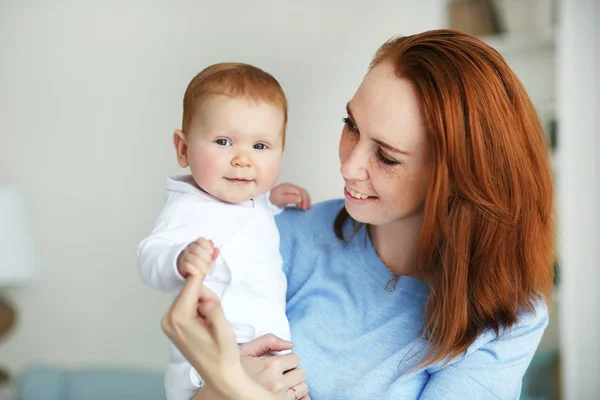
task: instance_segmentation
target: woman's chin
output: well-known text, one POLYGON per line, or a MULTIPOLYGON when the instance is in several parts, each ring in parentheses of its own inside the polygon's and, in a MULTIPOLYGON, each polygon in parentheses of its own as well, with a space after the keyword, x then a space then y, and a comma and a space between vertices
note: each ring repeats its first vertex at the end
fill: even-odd
POLYGON ((351 203, 346 200, 345 205, 346 210, 352 219, 360 223, 367 224, 371 224, 373 220, 373 212, 369 210, 365 209, 365 207, 358 207, 351 203))

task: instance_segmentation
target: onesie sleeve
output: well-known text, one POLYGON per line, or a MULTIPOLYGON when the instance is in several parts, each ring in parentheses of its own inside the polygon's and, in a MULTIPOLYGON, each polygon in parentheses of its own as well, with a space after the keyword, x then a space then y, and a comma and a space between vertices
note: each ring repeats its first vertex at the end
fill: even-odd
POLYGON ((191 243, 202 237, 212 240, 219 240, 214 232, 223 232, 223 227, 218 217, 218 209, 210 206, 206 207, 199 205, 191 196, 181 195, 173 198, 166 203, 158 218, 150 235, 140 242, 137 252, 137 260, 139 272, 143 282, 154 289, 170 293, 177 293, 183 288, 185 280, 179 273, 177 269, 177 260, 180 253, 191 243))

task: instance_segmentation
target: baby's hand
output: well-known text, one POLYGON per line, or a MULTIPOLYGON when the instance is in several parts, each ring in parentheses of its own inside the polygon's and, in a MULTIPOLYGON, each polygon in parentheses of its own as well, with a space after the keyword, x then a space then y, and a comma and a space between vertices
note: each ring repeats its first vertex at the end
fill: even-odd
POLYGON ((303 210, 305 210, 311 207, 311 201, 309 193, 304 189, 296 185, 289 183, 283 183, 273 188, 270 193, 270 200, 273 205, 280 207, 284 207, 289 204, 293 204, 299 207, 303 210))
POLYGON ((177 267, 179 274, 185 278, 201 274, 205 275, 209 274, 212 264, 218 255, 219 251, 216 249, 211 241, 204 238, 201 238, 187 246, 187 248, 179 254, 177 261, 177 267))

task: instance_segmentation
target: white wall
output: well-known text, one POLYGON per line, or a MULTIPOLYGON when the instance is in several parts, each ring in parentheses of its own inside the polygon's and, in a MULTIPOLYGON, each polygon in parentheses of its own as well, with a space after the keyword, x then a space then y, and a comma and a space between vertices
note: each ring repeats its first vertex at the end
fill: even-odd
POLYGON ((316 201, 341 196, 341 181, 338 174, 337 145, 345 105, 360 81, 375 50, 385 40, 395 34, 407 34, 443 26, 443 0, 316 1, 243 1, 47 2, 41 1, 0 1, 0 182, 19 182, 31 200, 43 263, 37 283, 5 292, 20 311, 20 323, 11 336, 0 344, 0 362, 17 371, 29 364, 41 362, 65 365, 113 365, 161 368, 167 353, 158 322, 170 299, 141 285, 134 260, 137 243, 148 231, 161 206, 165 175, 179 172, 171 145, 171 132, 180 125, 182 95, 190 78, 207 64, 227 60, 251 62, 273 73, 281 82, 290 99, 290 124, 282 178, 308 187, 316 201))
POLYGON ((562 27, 559 38, 559 127, 560 171, 558 184, 559 210, 561 233, 562 279, 560 297, 561 339, 563 382, 563 398, 568 400, 600 398, 600 280, 600 164, 597 157, 600 152, 600 36, 600 2, 593 0, 570 1, 564 0, 561 7, 561 19, 562 27))

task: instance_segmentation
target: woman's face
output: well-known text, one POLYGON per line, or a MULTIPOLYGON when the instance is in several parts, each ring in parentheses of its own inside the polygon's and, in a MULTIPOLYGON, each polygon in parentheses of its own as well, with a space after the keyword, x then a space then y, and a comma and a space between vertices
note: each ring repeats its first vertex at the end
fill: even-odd
POLYGON ((345 207, 352 218, 360 222, 375 225, 387 225, 412 217, 422 218, 425 200, 432 167, 432 158, 430 146, 425 130, 419 106, 419 99, 411 83, 405 79, 398 79, 394 74, 392 63, 384 62, 377 66, 369 72, 348 105, 348 114, 342 134, 339 147, 341 170, 345 183, 345 207))

